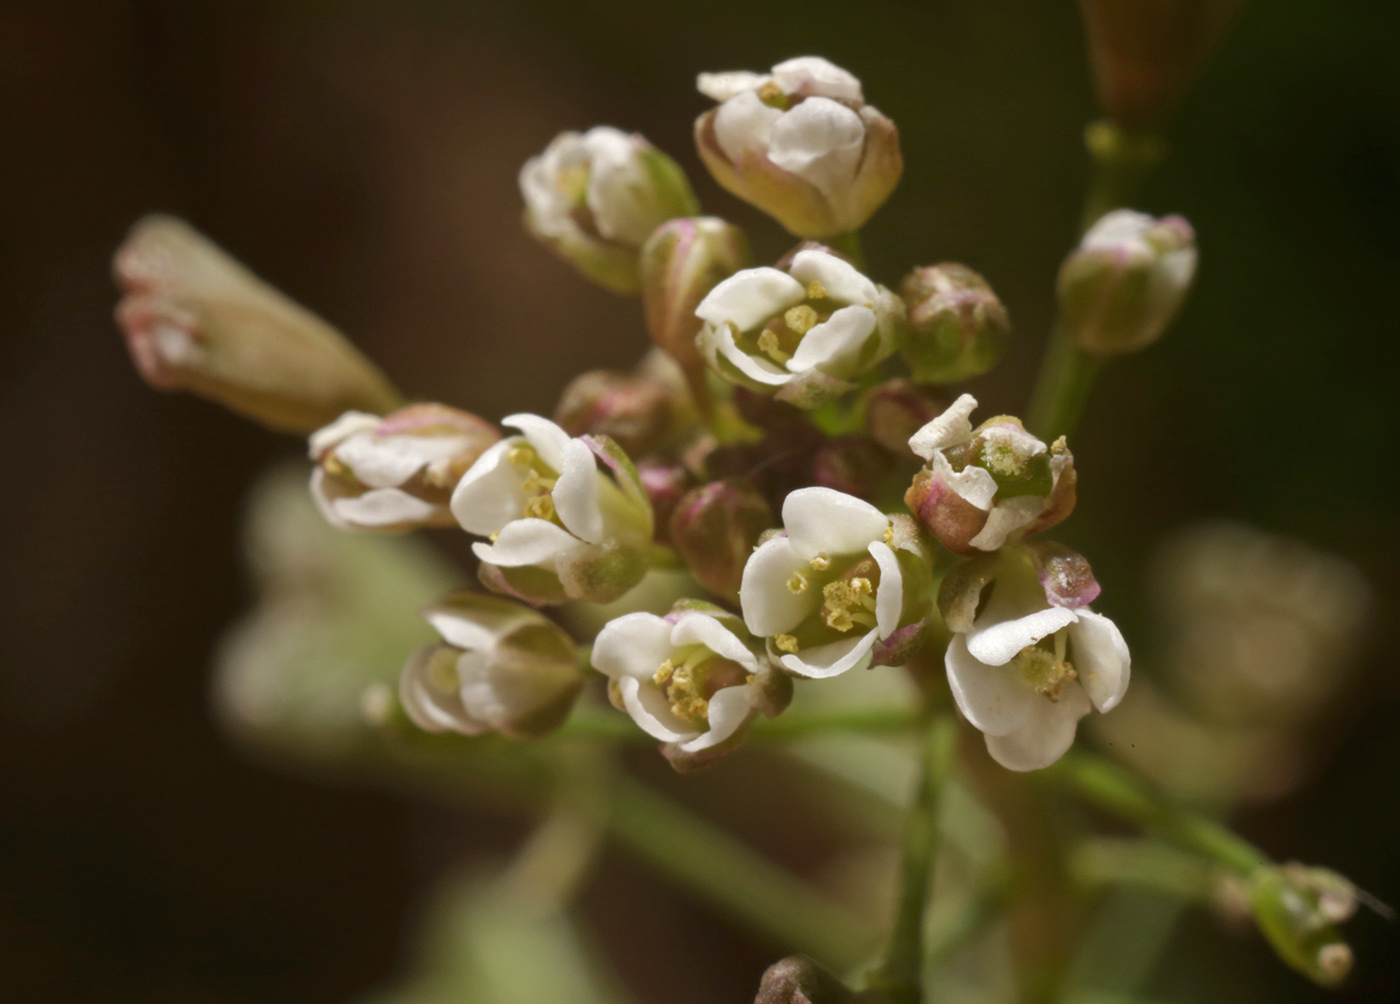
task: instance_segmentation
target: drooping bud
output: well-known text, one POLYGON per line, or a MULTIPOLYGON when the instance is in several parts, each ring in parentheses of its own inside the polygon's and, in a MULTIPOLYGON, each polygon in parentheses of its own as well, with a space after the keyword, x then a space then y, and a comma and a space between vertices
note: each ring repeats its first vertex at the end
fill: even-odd
POLYGON ((555 410, 555 421, 571 436, 594 434, 610 436, 629 455, 640 456, 656 451, 675 438, 685 425, 684 418, 693 417, 688 401, 668 383, 648 373, 597 370, 581 374, 566 387, 555 410))
POLYGON ((953 262, 914 269, 902 282, 899 291, 908 308, 909 327, 901 350, 915 381, 923 383, 951 383, 984 374, 997 362, 1009 338, 1010 326, 1006 310, 984 278, 970 268, 953 262))
POLYGON ((872 437, 856 434, 832 439, 822 445, 812 460, 812 480, 814 484, 831 488, 870 502, 876 502, 883 496, 887 481, 895 469, 893 458, 872 437))
POLYGON ((139 219, 113 258, 114 278, 124 294, 115 314, 136 369, 147 383, 158 389, 191 391, 278 431, 308 434, 353 409, 383 414, 402 402, 385 376, 335 329, 261 280, 182 220, 164 214, 139 219))
POLYGON ((1101 358, 1142 350, 1159 338, 1179 310, 1193 281, 1197 260, 1194 231, 1184 218, 1172 215, 1159 220, 1131 210, 1115 210, 1105 215, 1086 232, 1078 248, 1063 262, 1058 279, 1060 318, 1069 337, 1082 351, 1101 358))
POLYGON ((600 125, 585 133, 565 132, 554 139, 542 154, 528 160, 520 172, 519 185, 526 204, 525 223, 530 232, 592 280, 613 291, 627 295, 638 291, 640 250, 657 226, 673 218, 694 215, 699 208, 682 168, 639 135, 600 125))
POLYGON ((949 401, 936 392, 921 386, 906 378, 895 378, 878 385, 866 394, 861 404, 865 429, 882 447, 897 455, 911 458, 915 456, 909 446, 909 441, 917 431, 946 410, 949 401))
POLYGON ((737 595, 745 564, 763 532, 775 524, 774 515, 763 495, 744 479, 726 478, 693 489, 680 500, 671 518, 670 531, 672 544, 686 562, 696 580, 716 594, 732 598, 737 595))
POLYGON ((1281 959, 1290 966, 1322 986, 1334 986, 1344 980, 1352 966, 1353 954, 1334 925, 1349 918, 1355 909, 1357 894, 1350 882, 1332 872, 1291 863, 1280 867, 1268 866, 1258 869, 1250 878, 1250 904, 1259 928, 1281 959))
POLYGON ((495 427, 476 416, 438 404, 412 404, 382 418, 352 410, 310 437, 309 453, 316 466, 311 479, 312 495, 329 524, 343 530, 366 530, 395 533, 428 526, 451 526, 455 522, 448 504, 460 477, 500 436, 495 427))
POLYGON ((519 602, 464 590, 449 595, 426 609, 423 614, 444 639, 443 644, 425 646, 408 658, 400 682, 400 701, 413 722, 427 731, 457 731, 471 736, 493 731, 514 739, 536 738, 557 728, 567 717, 583 682, 576 646, 562 629, 519 602))
POLYGON ((1170 111, 1228 27, 1244 0, 1156 0, 1124 4, 1121 0, 1079 0, 1086 27, 1099 102, 1118 125, 1130 129, 1152 124, 1170 111))
POLYGON ((1073 509, 1076 491, 1073 459, 1062 437, 1049 447, 1026 431, 1018 419, 1008 416, 993 417, 974 429, 968 419, 978 402, 965 393, 945 412, 910 438, 910 448, 927 462, 907 491, 904 501, 931 533, 952 553, 972 556, 998 549, 1059 522, 1073 509))
POLYGON ((897 130, 890 120, 865 101, 859 79, 819 57, 798 57, 775 66, 769 75, 735 72, 699 75, 697 89, 722 104, 698 118, 694 132, 700 156, 720 186, 769 214, 799 238, 828 238, 858 230, 888 197, 899 180, 903 166, 897 130))
POLYGON ((832 973, 811 959, 804 956, 792 956, 775 963, 765 971, 754 1004, 853 1004, 859 998, 848 988, 832 973))
POLYGON ((751 256, 747 239, 739 227, 714 217, 689 217, 672 220, 658 227, 644 245, 641 254, 641 291, 648 333, 656 345, 668 354, 688 372, 695 372, 703 364, 694 340, 702 323, 695 313, 697 306, 719 282, 750 264, 751 256))

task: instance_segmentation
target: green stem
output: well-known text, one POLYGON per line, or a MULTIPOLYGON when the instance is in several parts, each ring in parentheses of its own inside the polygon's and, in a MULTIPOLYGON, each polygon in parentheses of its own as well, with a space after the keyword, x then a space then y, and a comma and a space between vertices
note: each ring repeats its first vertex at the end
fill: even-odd
POLYGON ((667 876, 772 939, 780 948, 808 954, 838 972, 857 964, 870 950, 870 933, 852 919, 850 912, 781 870, 729 834, 629 777, 617 776, 613 783, 609 831, 620 844, 667 876))
POLYGON ((1095 378, 1102 362, 1077 349, 1061 326, 1057 325, 1050 342, 1031 400, 1028 416, 1030 431, 1051 443, 1059 437, 1073 432, 1082 416, 1095 378))
POLYGON ((885 991, 891 1004, 918 1004, 922 999, 922 970, 924 951, 924 922, 938 843, 938 823, 943 791, 952 768, 956 741, 956 724, 950 715, 940 714, 930 720, 925 732, 922 771, 918 789, 906 823, 902 859, 902 874, 894 926, 885 960, 872 979, 872 986, 885 991))
POLYGON ((1046 778, 1071 790, 1087 801, 1109 812, 1143 826, 1167 841, 1217 863, 1240 877, 1247 877, 1270 860, 1263 852, 1215 821, 1204 818, 1170 802, 1151 791, 1125 769, 1101 757, 1078 751, 1071 751, 1059 763, 1043 772, 1046 778))
POLYGON ((863 272, 866 266, 862 242, 858 231, 851 231, 831 238, 826 241, 827 246, 848 258, 855 267, 863 272))

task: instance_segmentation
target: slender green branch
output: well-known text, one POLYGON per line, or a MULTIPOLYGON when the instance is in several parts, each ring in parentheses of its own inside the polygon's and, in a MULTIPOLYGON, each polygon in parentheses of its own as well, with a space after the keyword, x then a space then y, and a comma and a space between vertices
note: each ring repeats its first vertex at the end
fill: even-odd
POLYGON ((631 778, 619 775, 612 784, 612 809, 608 824, 614 839, 664 875, 716 905, 786 949, 808 954, 838 972, 860 962, 871 949, 870 932, 853 920, 849 912, 779 868, 724 831, 631 778))
POLYGON ((1058 324, 1051 338, 1032 396, 1028 414, 1029 427, 1032 432, 1051 443, 1060 436, 1071 434, 1076 428, 1086 406, 1091 388, 1102 364, 1076 347, 1062 328, 1058 324))
POLYGON ((1072 750, 1059 763, 1043 772, 1044 777, 1071 790, 1087 801, 1120 817, 1139 824, 1171 843, 1215 862, 1239 876, 1248 877, 1258 868, 1269 863, 1267 855, 1220 824, 1173 804, 1149 789, 1122 767, 1096 755, 1072 750))
POLYGON ((894 926, 884 962, 872 979, 872 985, 884 991, 893 1004, 918 1004, 922 999, 922 974, 924 950, 924 921, 939 837, 938 826, 943 791, 952 768, 956 739, 956 722, 945 712, 931 719, 925 731, 922 770, 918 789, 906 823, 902 860, 902 873, 894 926))

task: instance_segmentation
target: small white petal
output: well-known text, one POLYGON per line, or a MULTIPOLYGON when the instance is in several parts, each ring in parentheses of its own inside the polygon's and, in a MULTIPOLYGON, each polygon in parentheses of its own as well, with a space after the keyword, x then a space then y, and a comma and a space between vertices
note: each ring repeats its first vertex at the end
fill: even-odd
POLYGON ((1013 619, 994 620, 985 616, 979 617, 972 630, 966 636, 970 652, 979 660, 993 666, 1003 666, 1025 648, 1052 634, 1077 620, 1076 612, 1062 607, 1048 607, 1013 619))
POLYGON ((660 616, 644 612, 636 612, 619 617, 607 623, 596 637, 591 658, 594 667, 611 678, 618 679, 629 676, 650 682, 660 665, 673 654, 676 646, 672 642, 672 625, 660 616))
POLYGON ((312 434, 308 441, 310 458, 317 461, 327 452, 341 442, 357 433, 370 432, 377 428, 381 420, 379 416, 354 410, 346 412, 333 422, 312 434))
POLYGON ((729 71, 716 73, 700 73, 697 77, 697 88, 699 92, 718 102, 724 102, 745 91, 756 91, 766 81, 770 79, 768 76, 747 71, 729 71))
POLYGON ((633 676, 620 677, 617 686, 627 712, 642 729, 655 738, 664 742, 683 742, 697 737, 699 733, 677 717, 670 709, 669 703, 658 688, 633 676))
POLYGON ((1072 661, 1078 673, 1078 680, 1099 712, 1108 712, 1118 704, 1126 692, 1130 681, 1131 659, 1128 647, 1120 631, 1108 617, 1081 608, 1078 623, 1070 626, 1069 634, 1073 650, 1072 661))
POLYGON ((955 635, 946 650, 945 667, 951 691, 962 714, 978 729, 989 734, 1006 734, 1020 728, 1026 721, 1034 701, 1042 699, 1011 666, 990 666, 976 659, 969 651, 964 635, 955 635))
POLYGON ((613 127, 600 126, 589 130, 584 137, 590 164, 585 199, 599 233, 605 238, 636 246, 643 244, 660 221, 649 201, 639 195, 649 187, 649 180, 639 157, 639 140, 613 127))
POLYGON ((438 660, 454 659, 454 663, 461 658, 438 646, 426 646, 413 654, 405 665, 400 677, 399 692, 400 702, 411 720, 419 727, 429 732, 460 731, 474 734, 485 730, 474 726, 461 702, 460 695, 455 689, 445 692, 434 686, 432 669, 438 660))
POLYGON ((850 304, 863 306, 872 305, 879 297, 878 287, 847 261, 823 251, 806 250, 796 253, 788 272, 805 287, 818 280, 834 299, 850 304))
POLYGON ((480 560, 502 567, 518 567, 530 565, 554 565, 572 551, 584 545, 557 524, 536 518, 522 518, 507 524, 499 533, 493 544, 475 543, 472 550, 480 560))
POLYGON ((897 557, 892 549, 882 539, 869 544, 868 551, 875 559, 880 570, 880 578, 876 593, 876 610, 877 632, 881 639, 889 637, 897 628, 903 611, 904 593, 902 574, 897 557))
POLYGON ((795 553, 787 537, 774 537, 761 545, 750 555, 743 572, 740 589, 741 607, 746 625, 755 636, 765 637, 791 631, 813 610, 821 604, 820 590, 810 589, 794 594, 787 585, 795 571, 807 568, 807 558, 795 553))
POLYGON ((723 280, 710 291, 696 308, 695 314, 702 320, 721 328, 731 323, 742 332, 749 331, 774 316, 801 302, 805 297, 805 287, 785 272, 769 267, 759 267, 739 271, 723 280))
POLYGON ((509 461, 508 454, 524 442, 523 437, 511 437, 494 444, 484 452, 460 480, 451 497, 450 508, 457 521, 467 532, 482 536, 490 536, 521 515, 526 500, 523 485, 526 475, 523 469, 509 461))
POLYGON ((812 327, 803 337, 792 357, 786 364, 788 371, 798 373, 817 368, 830 375, 845 376, 853 370, 867 341, 876 328, 876 318, 872 309, 853 305, 837 309, 828 320, 812 327))
POLYGON ((738 664, 751 673, 758 670, 757 657, 733 632, 713 616, 698 612, 691 612, 683 615, 675 624, 671 632, 670 641, 676 648, 699 643, 723 658, 738 664))
POLYGON ((520 430, 528 442, 535 450, 543 463, 556 472, 562 469, 564 445, 571 439, 566 432, 551 420, 532 414, 523 413, 507 416, 500 424, 520 430))
POLYGON ((866 553, 870 542, 882 540, 890 521, 874 505, 852 496, 826 487, 808 487, 791 492, 785 499, 782 510, 783 522, 794 552, 805 561, 822 552, 830 556, 866 553))
POLYGON ((349 437, 334 449, 335 456, 352 471, 358 481, 370 488, 398 487, 430 464, 452 458, 467 446, 465 437, 398 435, 378 437, 365 432, 349 437))
POLYGON ((917 431, 909 441, 909 447, 918 456, 927 461, 932 459, 935 453, 945 448, 961 444, 971 438, 972 427, 969 417, 979 404, 971 394, 963 394, 941 414, 917 431))
POLYGON ((732 332, 727 326, 716 327, 711 325, 705 325, 705 335, 721 357, 728 360, 744 375, 758 382, 773 386, 780 386, 791 381, 792 375, 783 368, 765 359, 750 355, 738 347, 732 332))
POLYGON ((748 154, 762 155, 767 148, 773 128, 784 113, 780 110, 764 103, 754 91, 743 91, 721 104, 715 113, 714 124, 715 139, 729 161, 740 162, 748 154))
POLYGON ((768 158, 773 164, 802 178, 820 190, 836 208, 847 208, 855 193, 855 175, 864 151, 865 127, 859 115, 846 106, 828 98, 812 97, 784 113, 773 125, 769 135, 768 158))
POLYGON ((1065 687, 1058 702, 1041 699, 1036 702, 1025 724, 1015 732, 1001 736, 986 734, 985 740, 988 751, 998 763, 1010 770, 1027 771, 1045 768, 1060 759, 1073 743, 1079 719, 1090 711, 1091 705, 1081 688, 1072 683, 1065 687))
POLYGON ((683 744, 681 748, 686 752, 697 752, 718 745, 731 737, 752 715, 754 710, 749 690, 746 686, 730 686, 720 690, 708 700, 707 721, 710 729, 698 737, 683 744))
POLYGON ((331 507, 340 519, 352 525, 364 527, 386 527, 409 523, 422 523, 434 517, 439 511, 437 506, 395 488, 371 489, 358 496, 350 496, 331 501, 331 507))
POLYGON ((852 74, 821 57, 806 56, 792 58, 773 67, 772 76, 784 93, 791 95, 797 94, 816 95, 858 103, 864 100, 860 81, 852 74))
MULTIPOLYGON (((969 540, 970 546, 986 551, 996 551, 1002 547, 1011 533, 1031 523, 1043 511, 1046 499, 1042 496, 1018 496, 993 506, 981 531, 969 540)), ((981 469, 969 467, 963 472, 981 469)))
POLYGON ((990 511, 998 487, 992 475, 983 468, 969 465, 959 472, 953 469, 945 454, 940 451, 935 453, 929 463, 930 471, 965 501, 984 511, 990 511))
POLYGON ((1148 214, 1126 209, 1118 209, 1110 212, 1099 219, 1082 237, 1080 247, 1088 249, 1093 249, 1116 246, 1122 243, 1139 239, 1143 233, 1155 224, 1154 218, 1148 214))
POLYGON ((801 650, 795 654, 784 654, 780 660, 783 667, 800 676, 815 679, 831 678, 853 669, 868 667, 872 649, 877 638, 877 632, 872 630, 861 636, 801 650))
POLYGON ((558 517, 566 529, 579 538, 590 543, 600 543, 604 536, 604 521, 599 498, 600 476, 592 450, 582 440, 572 439, 564 445, 561 471, 552 492, 553 500, 558 517))
POLYGON ((333 528, 344 531, 351 531, 357 528, 344 520, 335 509, 334 502, 346 497, 338 481, 327 476, 322 468, 314 467, 311 474, 310 486, 313 499, 321 514, 333 528))

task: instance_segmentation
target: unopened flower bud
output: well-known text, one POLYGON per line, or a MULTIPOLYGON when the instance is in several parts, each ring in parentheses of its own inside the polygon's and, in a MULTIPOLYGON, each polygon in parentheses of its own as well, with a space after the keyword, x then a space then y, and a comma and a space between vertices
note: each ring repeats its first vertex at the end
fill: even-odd
POLYGON ((526 161, 518 180, 526 204, 525 223, 530 232, 598 284, 624 295, 638 291, 640 250, 657 226, 675 217, 693 216, 699 208, 682 168, 639 135, 600 125, 585 133, 565 132, 554 139, 542 154, 526 161))
POLYGON ((858 230, 890 195, 903 169, 897 130, 890 120, 865 101, 859 79, 819 57, 799 57, 774 66, 770 74, 734 72, 699 75, 698 90, 722 104, 699 117, 694 131, 700 156, 721 186, 777 219, 789 231, 800 237, 826 238, 858 230))
POLYGON ((327 521, 338 529, 401 532, 425 526, 451 526, 455 522, 448 504, 459 479, 487 448, 501 439, 495 427, 474 415, 438 404, 424 403, 409 405, 382 418, 351 410, 310 437, 310 457, 317 465, 310 480, 313 497, 327 521))
POLYGON ((869 502, 875 502, 883 495, 887 480, 894 471, 894 460, 872 437, 856 434, 832 439, 822 445, 812 460, 812 480, 814 484, 834 489, 869 502))
POLYGON ((684 495, 694 487, 695 478, 684 464, 661 457, 641 459, 636 465, 639 480, 652 506, 658 538, 661 542, 670 542, 670 519, 684 495))
POLYGON ((858 997, 832 973, 811 959, 804 956, 793 956, 777 962, 765 971, 754 1004, 854 1004, 858 997))
POLYGON ((909 326, 901 350, 915 380, 922 383, 947 383, 965 380, 988 371, 998 361, 1010 334, 1008 314, 986 280, 972 269, 954 262, 914 269, 901 283, 899 292, 908 307, 909 326))
POLYGON ((1070 339, 1087 354, 1107 357, 1141 350, 1159 338, 1179 310, 1193 281, 1197 260, 1194 231, 1184 218, 1172 215, 1159 220, 1131 210, 1113 210, 1094 224, 1062 265, 1057 282, 1061 320, 1070 339))
POLYGON ((587 434, 607 435, 631 456, 641 456, 660 449, 673 439, 682 428, 689 409, 687 400, 665 381, 649 373, 597 370, 581 374, 566 387, 555 410, 555 420, 571 437, 587 434))
POLYGON ((949 409, 910 438, 910 448, 927 462, 904 497, 911 511, 950 552, 971 556, 997 550, 1009 541, 1018 541, 1065 518, 1074 507, 1076 484, 1072 457, 1062 438, 1049 446, 1026 431, 1018 419, 1006 415, 989 419, 974 429, 968 419, 978 402, 965 393, 949 409))
POLYGON ((657 228, 643 247, 641 254, 641 290, 648 332, 654 343, 673 358, 688 372, 695 372, 703 363, 694 340, 702 323, 695 313, 697 306, 719 282, 750 264, 751 256, 747 239, 740 228, 715 217, 689 217, 671 220, 657 228))
POLYGON ((1258 869, 1250 878, 1250 902, 1256 923, 1281 960, 1322 986, 1334 986, 1344 980, 1351 968, 1353 955, 1334 924, 1349 918, 1355 909, 1356 891, 1344 878, 1326 870, 1309 868, 1294 863, 1279 867, 1268 866, 1258 869))
POLYGON ((445 643, 426 646, 414 653, 405 665, 400 683, 400 701, 413 722, 427 731, 458 731, 469 735, 496 732, 514 739, 532 739, 555 729, 565 720, 584 681, 575 644, 561 628, 522 604, 505 598, 460 590, 425 609, 424 616, 441 635, 445 643))
POLYGON ((114 276, 124 295, 115 313, 134 364, 145 382, 158 389, 191 391, 276 430, 308 435, 351 409, 380 413, 396 408, 401 399, 384 375, 334 328, 262 281, 181 219, 153 214, 137 222, 113 259, 114 276))
POLYGON ((911 458, 915 456, 908 445, 912 435, 947 409, 948 399, 906 378, 895 378, 878 385, 865 395, 862 405, 865 429, 885 449, 897 455, 911 458))
POLYGON ((773 526, 776 520, 764 496, 743 478, 727 478, 694 488, 679 501, 671 519, 670 530, 672 544, 686 562, 697 581, 714 593, 731 598, 737 595, 745 564, 763 532, 773 526))

